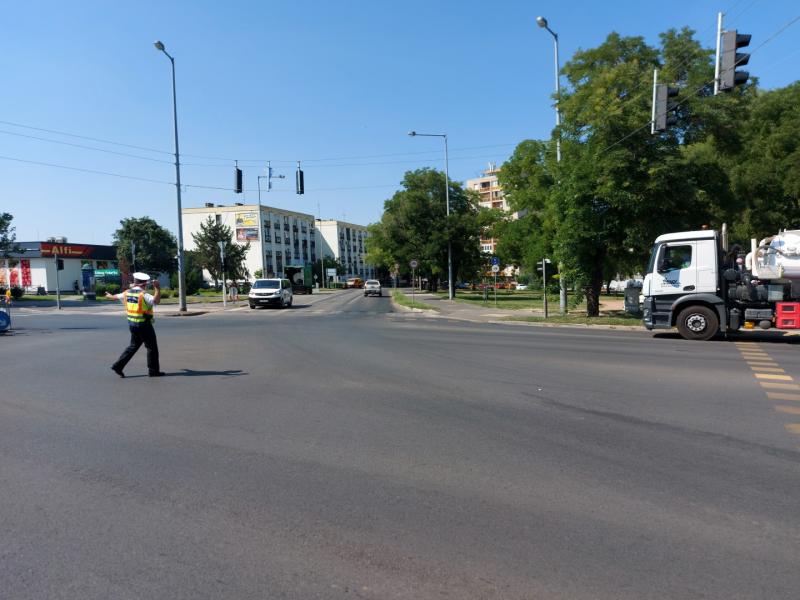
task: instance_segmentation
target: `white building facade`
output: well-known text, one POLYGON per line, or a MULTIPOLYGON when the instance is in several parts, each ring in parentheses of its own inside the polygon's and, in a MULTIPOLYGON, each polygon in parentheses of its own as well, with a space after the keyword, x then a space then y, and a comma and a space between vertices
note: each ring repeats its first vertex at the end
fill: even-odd
POLYGON ((375 267, 366 263, 366 241, 368 237, 368 232, 366 226, 335 220, 317 220, 317 227, 319 243, 322 254, 337 259, 345 268, 345 277, 358 277, 362 279, 375 278, 375 267))
POLYGON ((255 204, 216 205, 207 202, 203 208, 182 208, 183 239, 185 250, 192 250, 196 248, 192 234, 200 232, 200 224, 211 218, 217 223, 230 227, 232 234, 231 244, 245 245, 250 242, 250 249, 245 258, 245 266, 251 277, 255 277, 256 271, 262 271, 262 277, 273 277, 282 275, 284 268, 290 265, 313 265, 318 259, 315 220, 313 215, 255 204))

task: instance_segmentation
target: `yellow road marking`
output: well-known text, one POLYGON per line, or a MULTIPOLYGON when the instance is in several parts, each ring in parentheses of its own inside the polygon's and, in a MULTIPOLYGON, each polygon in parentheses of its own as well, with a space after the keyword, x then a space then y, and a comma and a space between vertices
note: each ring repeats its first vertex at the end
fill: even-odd
POLYGON ((786 423, 785 428, 792 433, 799 434, 800 434, 800 424, 787 424, 786 423))
POLYGON ((773 400, 792 401, 800 401, 800 394, 794 394, 778 392, 766 392, 768 398, 773 400))
POLYGON ((800 414, 800 407, 788 406, 782 405, 778 405, 774 407, 776 411, 792 414, 800 414))
POLYGON ((741 354, 743 358, 748 359, 769 359, 771 358, 768 354, 764 353, 746 352, 748 353, 742 352, 741 354))
POLYGON ((792 377, 788 375, 782 375, 766 373, 754 373, 755 377, 759 379, 767 379, 788 381, 792 381, 792 377))
POLYGON ((765 358, 763 359, 759 358, 757 359, 753 358, 749 358, 745 360, 749 364, 760 364, 777 365, 776 361, 775 361, 770 358, 765 358))
POLYGON ((762 365, 751 365, 750 366, 752 370, 757 371, 772 372, 785 373, 784 369, 777 367, 768 366, 762 365))
POLYGON ((800 391, 800 385, 794 384, 783 383, 779 383, 760 381, 760 385, 765 388, 775 389, 796 390, 800 391))

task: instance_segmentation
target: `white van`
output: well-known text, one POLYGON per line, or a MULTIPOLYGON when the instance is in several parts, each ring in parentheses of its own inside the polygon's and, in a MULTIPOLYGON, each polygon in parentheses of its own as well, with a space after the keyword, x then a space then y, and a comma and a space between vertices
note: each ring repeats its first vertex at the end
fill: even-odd
POLYGON ((254 309, 258 306, 264 306, 273 305, 282 308, 291 307, 293 300, 293 295, 291 283, 288 279, 274 278, 267 279, 258 279, 253 282, 251 289, 248 295, 249 308, 254 309))

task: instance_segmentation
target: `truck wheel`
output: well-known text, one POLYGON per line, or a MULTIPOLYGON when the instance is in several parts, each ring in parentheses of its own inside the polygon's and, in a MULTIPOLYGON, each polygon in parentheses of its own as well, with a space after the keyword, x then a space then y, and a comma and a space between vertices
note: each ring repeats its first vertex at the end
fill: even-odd
POLYGON ((692 306, 684 309, 679 313, 676 323, 677 328, 682 337, 688 340, 692 340, 703 341, 711 339, 718 332, 719 324, 719 320, 717 314, 710 308, 703 306, 692 306))

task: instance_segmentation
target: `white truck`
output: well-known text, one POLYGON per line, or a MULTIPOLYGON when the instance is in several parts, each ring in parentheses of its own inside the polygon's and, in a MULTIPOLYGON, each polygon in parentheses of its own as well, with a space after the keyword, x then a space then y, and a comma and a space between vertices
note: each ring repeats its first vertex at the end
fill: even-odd
POLYGON ((721 231, 705 230, 665 234, 656 239, 643 283, 643 321, 647 330, 676 328, 684 338, 692 340, 707 340, 718 334, 744 329, 763 328, 800 329, 800 230, 786 230, 758 242, 752 238, 748 252, 738 246, 728 247, 726 228, 721 231))

